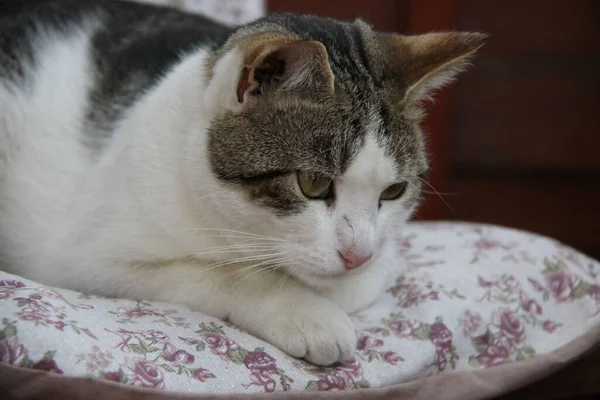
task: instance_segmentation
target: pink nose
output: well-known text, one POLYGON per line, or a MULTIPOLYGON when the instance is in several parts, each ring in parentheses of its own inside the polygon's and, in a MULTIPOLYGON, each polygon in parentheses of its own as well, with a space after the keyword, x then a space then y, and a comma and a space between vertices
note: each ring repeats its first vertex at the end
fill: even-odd
POLYGON ((348 270, 357 268, 369 261, 372 257, 372 253, 360 253, 353 250, 347 250, 341 251, 339 253, 342 260, 346 269, 348 270))

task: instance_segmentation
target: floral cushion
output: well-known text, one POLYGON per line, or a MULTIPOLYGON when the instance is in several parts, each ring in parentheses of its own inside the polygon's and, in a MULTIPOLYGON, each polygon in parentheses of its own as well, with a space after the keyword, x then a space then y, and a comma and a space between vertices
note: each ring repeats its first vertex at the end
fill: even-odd
POLYGON ((450 371, 471 371, 517 362, 551 352, 600 325, 600 263, 551 239, 512 229, 483 225, 451 223, 412 223, 406 229, 404 239, 398 243, 397 277, 373 306, 352 316, 359 339, 354 360, 324 369, 290 357, 268 344, 227 323, 172 304, 104 298, 46 286, 0 271, 0 362, 26 368, 38 369, 71 376, 89 376, 130 385, 197 393, 240 393, 286 391, 324 391, 388 386, 450 371))

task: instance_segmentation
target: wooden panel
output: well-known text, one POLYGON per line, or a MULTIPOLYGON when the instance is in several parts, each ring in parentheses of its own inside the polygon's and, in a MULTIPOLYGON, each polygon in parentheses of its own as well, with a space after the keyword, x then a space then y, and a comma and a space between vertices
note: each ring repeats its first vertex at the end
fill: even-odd
POLYGON ((597 241, 600 236, 600 186, 597 179, 583 177, 578 179, 566 177, 551 180, 538 177, 521 177, 521 179, 504 179, 488 175, 484 180, 460 178, 451 183, 450 190, 458 194, 446 198, 456 211, 450 216, 454 219, 501 224, 524 229, 551 236, 595 256, 600 256, 600 248, 597 241))
POLYGON ((462 166, 506 168, 599 168, 600 128, 600 34, 600 1, 588 0, 555 1, 549 0, 506 1, 502 0, 480 1, 474 0, 460 0, 458 21, 461 29, 483 30, 492 36, 475 62, 475 68, 458 83, 456 100, 455 133, 451 149, 455 162, 462 166))
MULTIPOLYGON (((584 70, 550 76, 541 73, 497 72, 484 64, 477 67, 458 84, 456 103, 456 111, 452 151, 456 163, 476 166, 522 168, 600 168, 600 75, 595 71, 594 76, 584 70)), ((511 61, 494 60, 496 70, 511 61)), ((596 65, 600 71, 600 55, 596 65)))
MULTIPOLYGON (((451 102, 453 91, 453 87, 448 87, 436 93, 436 102, 428 105, 428 115, 424 124, 424 129, 428 137, 428 152, 430 156, 430 169, 427 179, 431 187, 426 187, 425 190, 444 193, 446 189, 448 164, 447 153, 448 145, 451 132, 449 121, 452 113, 451 102)), ((412 0, 411 5, 411 14, 409 24, 409 33, 414 34, 436 31, 451 30, 455 27, 456 0, 446 0, 442 2, 436 0, 412 0)), ((420 208, 414 219, 419 220, 442 219, 447 213, 447 206, 439 196, 427 194, 424 197, 424 203, 420 208)))
POLYGON ((491 38, 475 61, 475 66, 457 85, 454 117, 449 158, 451 162, 448 191, 460 193, 446 198, 454 208, 452 218, 493 223, 526 229, 551 236, 595 256, 600 257, 600 134, 600 0, 531 0, 523 1, 487 0, 459 0, 459 29, 480 30, 491 34, 491 38))
POLYGON ((600 25, 600 1, 593 0, 470 0, 459 0, 459 28, 484 31, 492 35, 492 39, 484 51, 490 54, 563 54, 577 54, 598 51, 600 47, 598 36, 600 25))
POLYGON ((353 20, 360 18, 375 26, 376 29, 386 31, 394 31, 398 32, 406 29, 409 15, 408 10, 408 0, 376 0, 377 7, 372 0, 355 0, 351 1, 343 0, 267 0, 267 7, 270 12, 288 12, 326 16, 342 20, 353 20))

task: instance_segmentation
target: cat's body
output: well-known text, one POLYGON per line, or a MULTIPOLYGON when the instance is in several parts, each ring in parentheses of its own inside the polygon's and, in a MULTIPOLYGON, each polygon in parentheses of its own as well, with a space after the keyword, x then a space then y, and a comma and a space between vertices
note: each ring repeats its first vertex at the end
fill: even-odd
POLYGON ((375 299, 388 279, 399 229, 415 207, 419 191, 419 175, 426 170, 422 136, 417 126, 418 102, 427 89, 450 77, 482 42, 480 35, 454 34, 398 44, 400 36, 379 37, 363 23, 348 24, 310 17, 273 16, 240 29, 225 27, 208 20, 167 9, 110 1, 21 1, 0 3, 0 268, 46 284, 114 296, 177 302, 220 318, 226 318, 292 354, 325 365, 351 356, 355 345, 354 331, 346 313, 367 305, 375 299), (332 178, 329 191, 310 198, 318 180, 301 181, 296 171, 332 178), (394 46, 426 62, 406 63, 388 59, 394 46), (380 194, 398 182, 401 198, 387 201, 380 194), (402 73, 387 73, 394 64, 402 73))

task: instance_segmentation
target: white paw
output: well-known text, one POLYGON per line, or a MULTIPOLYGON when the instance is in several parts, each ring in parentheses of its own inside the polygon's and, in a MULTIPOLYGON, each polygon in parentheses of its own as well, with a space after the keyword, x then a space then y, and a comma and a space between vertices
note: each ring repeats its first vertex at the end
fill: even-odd
POLYGON ((260 329, 262 338, 294 357, 303 358, 317 365, 330 365, 339 361, 344 361, 352 358, 355 350, 357 341, 354 328, 347 314, 334 304, 326 299, 311 299, 304 304, 298 304, 291 307, 282 307, 276 312, 263 320, 263 324, 260 329))

